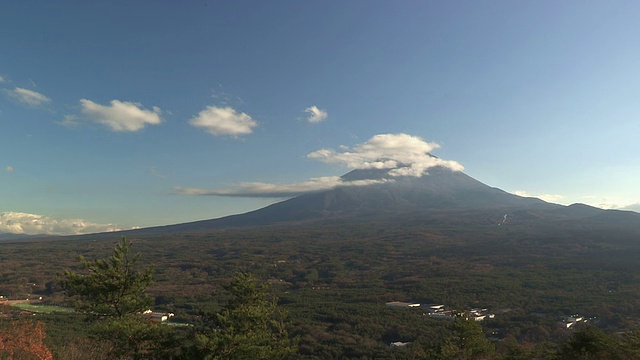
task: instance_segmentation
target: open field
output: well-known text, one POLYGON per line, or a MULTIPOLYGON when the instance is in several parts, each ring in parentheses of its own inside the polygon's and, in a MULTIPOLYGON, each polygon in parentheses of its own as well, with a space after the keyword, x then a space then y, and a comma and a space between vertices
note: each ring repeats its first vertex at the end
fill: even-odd
POLYGON ((59 306, 39 304, 37 303, 16 303, 10 305, 23 310, 39 313, 44 313, 48 314, 53 313, 72 313, 76 311, 72 308, 59 306))

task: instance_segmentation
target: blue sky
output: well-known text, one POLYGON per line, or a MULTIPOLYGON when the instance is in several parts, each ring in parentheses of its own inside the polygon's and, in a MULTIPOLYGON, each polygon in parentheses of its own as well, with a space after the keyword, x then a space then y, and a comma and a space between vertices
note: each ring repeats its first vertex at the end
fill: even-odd
POLYGON ((93 4, 85 1, 20 1, 0 3, 0 233, 80 233, 194 221, 252 210, 302 192, 342 185, 337 177, 354 168, 383 167, 393 170, 400 164, 414 164, 400 171, 421 172, 434 164, 423 156, 426 151, 488 185, 565 204, 580 202, 608 208, 639 208, 640 198, 640 47, 636 46, 640 35, 640 3, 633 1, 351 1, 194 1, 178 4, 172 1, 114 1, 93 4))

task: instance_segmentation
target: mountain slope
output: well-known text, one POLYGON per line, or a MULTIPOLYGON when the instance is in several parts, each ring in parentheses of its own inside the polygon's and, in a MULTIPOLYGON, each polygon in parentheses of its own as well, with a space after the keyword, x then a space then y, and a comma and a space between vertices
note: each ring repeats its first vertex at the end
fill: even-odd
POLYGON ((518 219, 541 218, 578 218, 597 215, 605 211, 582 205, 580 209, 547 203, 539 199, 520 197, 486 185, 461 172, 452 171, 446 168, 438 167, 429 170, 429 174, 421 177, 390 177, 385 170, 353 170, 342 177, 344 181, 363 180, 385 180, 387 182, 363 186, 343 186, 330 190, 306 194, 296 197, 247 213, 209 220, 137 230, 136 232, 185 232, 234 227, 259 226, 289 222, 343 220, 347 219, 360 220, 409 216, 415 219, 425 214, 465 211, 472 211, 483 217, 498 216, 495 222, 502 221, 502 216, 508 212, 519 213, 518 219))

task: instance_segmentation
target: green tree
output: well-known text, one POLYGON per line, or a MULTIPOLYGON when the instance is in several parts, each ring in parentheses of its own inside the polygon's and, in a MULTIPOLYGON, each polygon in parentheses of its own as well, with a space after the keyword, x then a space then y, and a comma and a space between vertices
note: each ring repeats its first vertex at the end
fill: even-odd
POLYGON ((293 353, 295 349, 293 342, 289 338, 283 314, 277 307, 277 299, 268 293, 268 285, 258 285, 251 275, 243 273, 239 273, 232 282, 224 287, 232 297, 220 313, 207 315, 208 326, 197 335, 198 352, 205 359, 282 359, 293 353))
POLYGON ((144 319, 139 316, 133 315, 129 316, 105 318, 95 324, 92 331, 101 339, 108 340, 111 346, 110 356, 116 359, 174 359, 181 358, 182 350, 182 340, 180 336, 173 327, 144 319))
POLYGON ((86 261, 82 256, 78 258, 86 272, 82 274, 66 270, 63 276, 59 281, 67 296, 71 297, 74 307, 79 311, 93 316, 104 317, 121 317, 140 313, 150 308, 153 302, 151 298, 145 294, 146 288, 152 284, 152 267, 148 266, 143 271, 136 271, 135 266, 140 257, 140 253, 130 258, 129 254, 131 243, 124 238, 115 246, 114 253, 107 259, 98 259, 91 261, 86 261))
POLYGON ((59 281, 67 296, 71 297, 74 307, 80 312, 88 315, 95 320, 92 330, 97 337, 111 343, 111 357, 115 359, 169 359, 177 357, 176 334, 172 328, 156 323, 142 317, 141 313, 149 309, 153 302, 152 298, 145 294, 146 289, 152 282, 152 267, 148 266, 139 271, 136 266, 141 254, 130 256, 131 243, 124 238, 115 246, 113 254, 109 258, 87 261, 81 257, 78 257, 85 271, 77 274, 67 269, 59 281))
POLYGON ((622 345, 622 349, 627 358, 632 359, 640 359, 640 329, 637 329, 625 335, 622 345))
POLYGON ((481 326, 477 321, 468 319, 465 315, 457 317, 454 323, 454 333, 452 337, 447 340, 441 350, 441 357, 444 359, 457 359, 461 360, 472 359, 492 359, 496 356, 495 347, 485 336, 481 326))
POLYGON ((597 327, 591 325, 583 328, 575 332, 573 336, 563 345, 560 351, 560 358, 565 359, 597 359, 601 360, 618 359, 622 358, 619 342, 613 337, 605 333, 597 327))

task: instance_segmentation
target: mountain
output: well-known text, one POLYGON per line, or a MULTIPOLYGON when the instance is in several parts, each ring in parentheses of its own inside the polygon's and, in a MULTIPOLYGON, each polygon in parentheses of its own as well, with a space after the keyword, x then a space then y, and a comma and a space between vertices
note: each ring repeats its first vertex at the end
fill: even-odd
POLYGON ((608 222, 612 218, 625 223, 640 224, 640 214, 600 209, 582 204, 567 206, 548 203, 536 198, 521 197, 484 184, 461 172, 452 171, 443 167, 434 167, 421 177, 391 177, 386 170, 371 169, 352 171, 342 176, 344 181, 373 180, 380 183, 358 186, 344 186, 329 190, 305 194, 250 212, 209 220, 135 230, 136 233, 194 232, 233 227, 248 227, 299 222, 379 221, 393 219, 419 221, 433 219, 437 215, 441 222, 448 215, 459 218, 462 212, 467 219, 474 218, 477 222, 502 223, 526 223, 570 220, 608 222))

